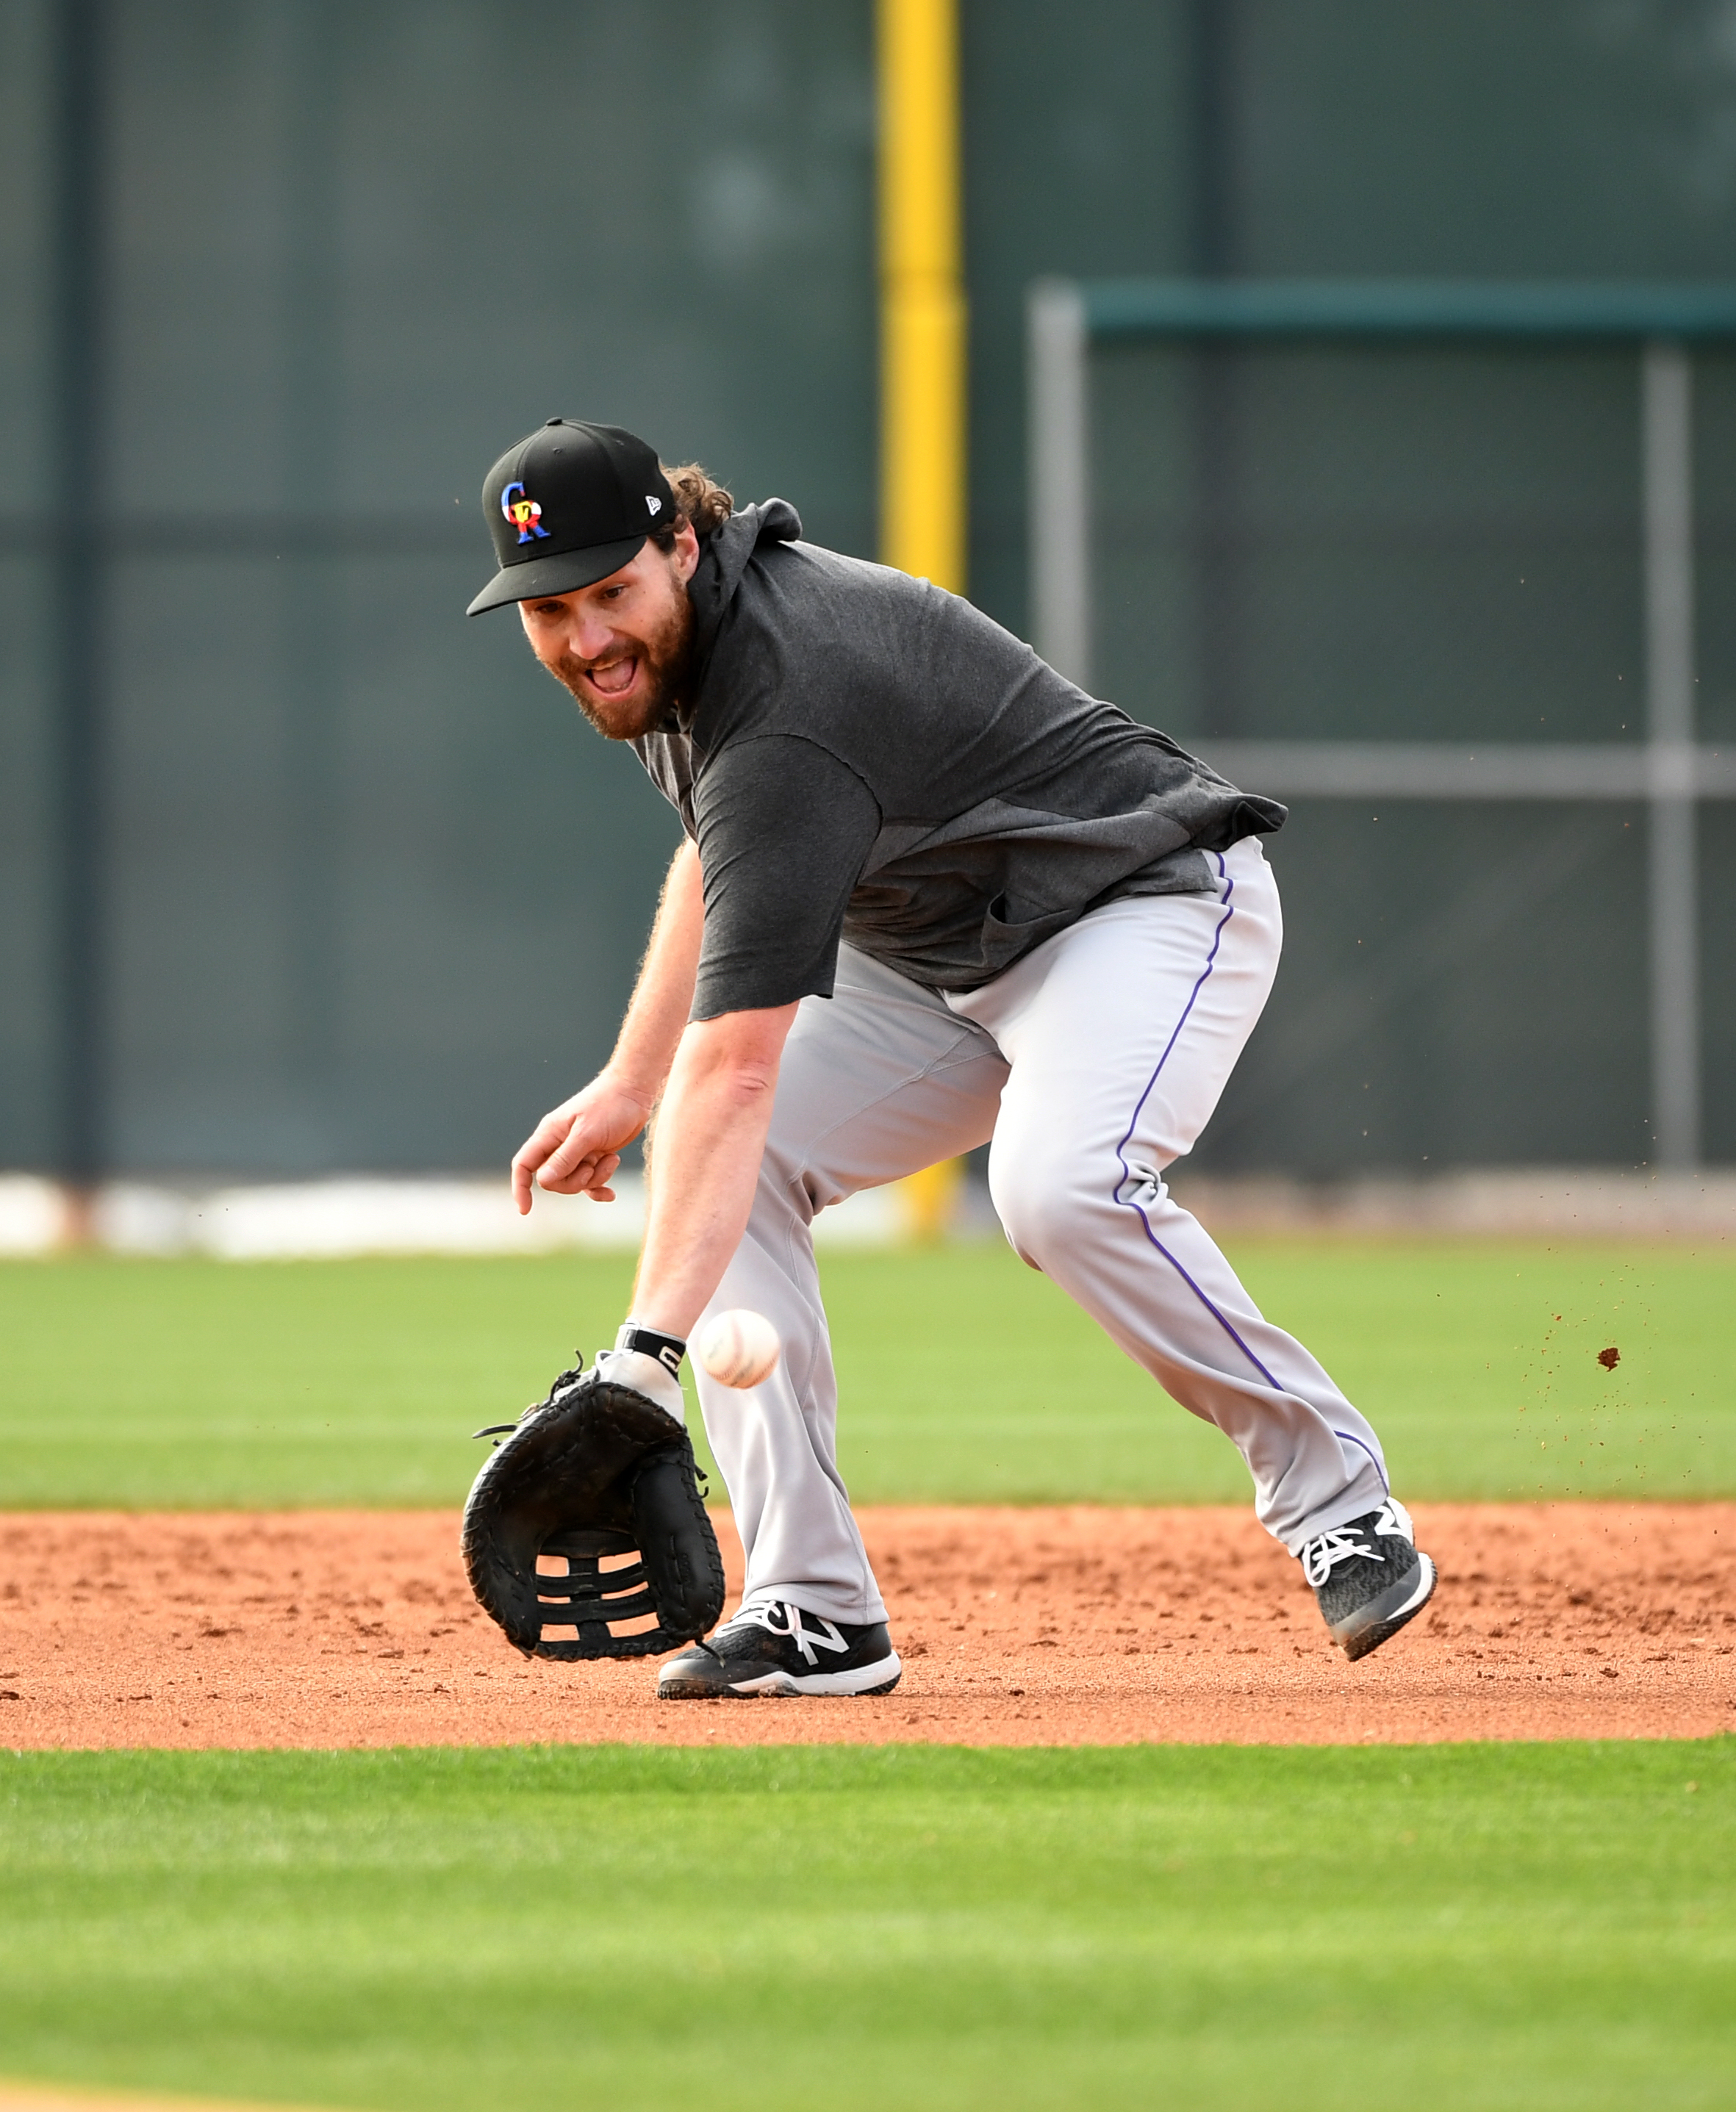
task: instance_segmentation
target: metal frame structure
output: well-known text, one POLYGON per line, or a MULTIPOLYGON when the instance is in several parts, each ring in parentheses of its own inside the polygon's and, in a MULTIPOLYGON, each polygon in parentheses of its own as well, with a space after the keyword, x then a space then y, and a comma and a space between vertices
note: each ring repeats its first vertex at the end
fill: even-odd
POLYGON ((1736 287, 1395 281, 1050 280, 1034 283, 1027 296, 1029 532, 1034 643, 1050 663, 1086 688, 1092 672, 1089 354, 1093 344, 1191 341, 1200 344, 1333 340, 1350 345, 1432 341, 1627 343, 1637 349, 1645 614, 1647 736, 1642 743, 1553 744, 1201 740, 1209 760, 1235 781, 1287 796, 1440 799, 1646 799, 1649 805, 1648 893, 1651 1058, 1657 1163, 1680 1169, 1700 1163, 1702 1127, 1697 816, 1701 799, 1736 797, 1736 754, 1698 744, 1693 721, 1695 599, 1692 345, 1736 343, 1736 287))

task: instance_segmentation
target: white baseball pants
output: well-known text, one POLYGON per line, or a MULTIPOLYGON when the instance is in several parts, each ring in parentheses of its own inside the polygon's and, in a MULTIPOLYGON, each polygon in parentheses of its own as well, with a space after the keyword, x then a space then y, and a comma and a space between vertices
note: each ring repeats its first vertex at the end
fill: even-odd
POLYGON ((1276 972, 1283 929, 1276 885, 1255 837, 1217 857, 1213 894, 1123 899, 1089 914, 977 993, 944 999, 845 947, 832 1000, 804 999, 788 1039, 752 1218, 709 1312, 746 1306, 771 1318, 784 1344, 778 1368, 759 1388, 731 1391, 698 1374, 704 1420, 747 1554, 745 1597, 788 1599, 815 1614, 852 1623, 883 1619, 886 1613, 835 1462, 836 1382, 810 1231, 814 1213, 859 1189, 886 1182, 992 1139, 988 1177, 996 1209, 1016 1251, 1056 1281, 1181 1405, 1223 1431, 1247 1461, 1260 1521, 1289 1548, 1378 1506, 1387 1488, 1376 1434, 1303 1346, 1263 1318, 1205 1229, 1167 1193, 1163 1172, 1197 1140, 1260 1013, 1276 972))

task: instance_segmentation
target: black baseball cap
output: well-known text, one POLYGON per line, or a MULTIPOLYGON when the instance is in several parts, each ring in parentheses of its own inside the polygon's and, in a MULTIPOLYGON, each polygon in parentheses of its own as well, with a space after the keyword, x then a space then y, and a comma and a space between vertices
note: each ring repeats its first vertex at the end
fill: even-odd
POLYGON ((674 517, 674 498, 654 450, 623 428, 556 417, 516 444, 492 467, 483 486, 482 503, 499 567, 494 576, 467 607, 468 616, 522 600, 572 592, 608 576, 636 556, 653 528, 674 517))

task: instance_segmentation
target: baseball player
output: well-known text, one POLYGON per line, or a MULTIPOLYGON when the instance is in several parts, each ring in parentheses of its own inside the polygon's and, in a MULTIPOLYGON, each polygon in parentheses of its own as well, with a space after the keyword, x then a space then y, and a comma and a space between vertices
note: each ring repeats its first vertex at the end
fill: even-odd
POLYGON ((700 1406, 747 1556, 745 1593, 735 1617, 662 1664, 662 1696, 885 1694, 901 1673, 883 1602, 836 1464, 836 1383, 810 1231, 815 1214, 845 1197, 987 1143, 993 1204, 1016 1252, 1061 1286, 1174 1400, 1223 1431, 1246 1460, 1260 1522, 1300 1559, 1333 1635, 1353 1659, 1376 1648, 1423 1609, 1436 1583, 1369 1423, 1302 1345, 1264 1318, 1201 1226, 1169 1195, 1164 1174, 1201 1136, 1271 989, 1282 941, 1278 890, 1261 846, 1285 809, 1237 790, 1166 737, 1078 690, 974 607, 920 580, 810 544, 783 500, 740 508, 696 466, 666 471, 652 448, 621 428, 555 418, 504 453, 484 485, 499 568, 469 613, 517 603, 530 648, 606 739, 628 742, 683 824, 636 988, 604 1070, 540 1122, 512 1165, 521 1212, 535 1187, 608 1200, 621 1152, 656 1118, 648 1217, 630 1313, 600 1371, 680 1418, 686 1341, 712 1312, 747 1307, 774 1322, 783 1355, 763 1384, 733 1391, 698 1373, 700 1406))

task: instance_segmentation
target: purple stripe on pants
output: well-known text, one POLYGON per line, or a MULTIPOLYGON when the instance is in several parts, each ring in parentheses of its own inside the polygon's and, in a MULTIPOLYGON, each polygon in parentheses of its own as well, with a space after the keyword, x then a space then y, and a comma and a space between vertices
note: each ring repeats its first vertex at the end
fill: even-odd
POLYGON ((1231 900, 1235 888, 1221 853, 1216 857, 1223 887, 1220 899, 1224 911, 1215 928, 1206 961, 1154 1071, 1141 1093, 1116 1152, 1123 1172, 1114 1191, 1112 1200, 1135 1209, 1150 1245, 1174 1270, 1273 1390, 1283 1391, 1229 1320, 1157 1236, 1142 1206, 1123 1194, 1133 1176, 1124 1155, 1146 1104, 1215 964, 1223 931, 1235 913, 1231 900))

